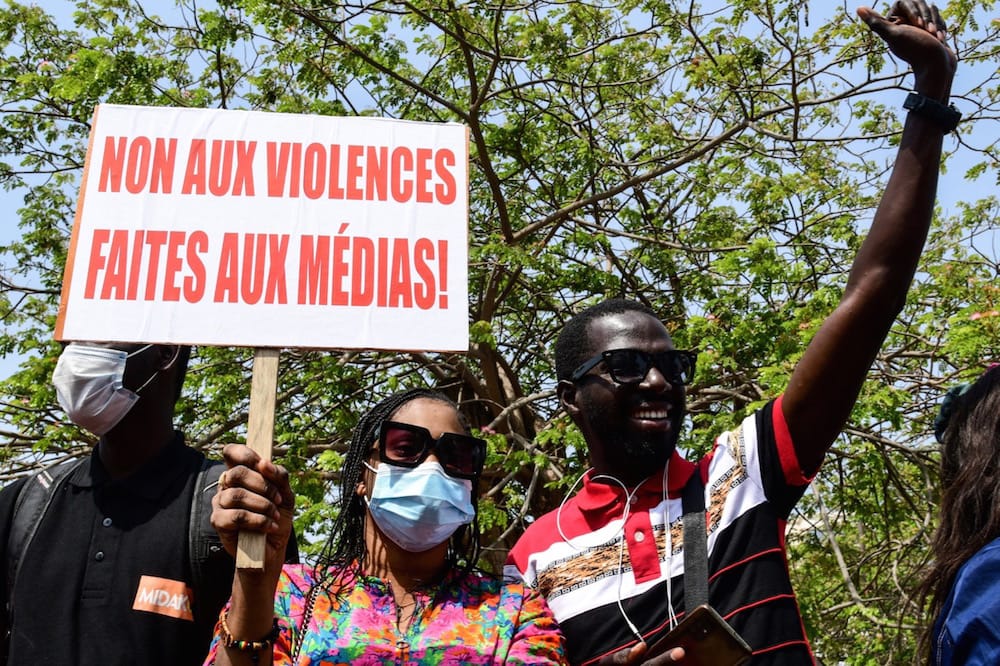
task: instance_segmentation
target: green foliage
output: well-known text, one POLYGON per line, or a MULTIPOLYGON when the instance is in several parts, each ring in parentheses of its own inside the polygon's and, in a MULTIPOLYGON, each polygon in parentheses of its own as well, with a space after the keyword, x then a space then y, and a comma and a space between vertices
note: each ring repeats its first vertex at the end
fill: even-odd
MULTIPOLYGON (((222 0, 205 8, 183 3, 157 5, 157 17, 132 0, 77 0, 72 22, 58 21, 42 8, 9 0, 0 9, 0 181, 15 201, 18 235, 0 248, 1 354, 20 359, 18 369, 1 384, 3 480, 24 473, 45 459, 83 455, 93 443, 57 409, 49 380, 60 345, 51 340, 93 106, 104 103, 206 107, 463 122, 471 133, 469 354, 282 351, 276 417, 276 455, 292 471, 297 497, 297 528, 307 553, 316 552, 333 517, 343 451, 359 416, 379 397, 399 388, 433 383, 454 396, 491 444, 480 504, 487 561, 495 566, 526 523, 558 503, 587 466, 586 445, 556 401, 551 347, 562 324, 580 305, 617 293, 644 299, 660 312, 677 344, 700 352, 683 445, 691 452, 708 451, 715 436, 782 391, 805 345, 839 299, 850 263, 882 190, 899 132, 906 73, 853 15, 827 4, 743 0, 699 6, 666 0, 577 3, 534 1, 511 6, 431 0, 353 4, 222 0)), ((962 201, 939 215, 909 299, 875 364, 847 429, 815 485, 823 501, 807 493, 789 533, 790 559, 810 635, 827 663, 906 663, 920 617, 909 595, 922 565, 934 520, 935 452, 928 433, 937 401, 945 389, 1000 356, 996 197, 962 201)), ((965 113, 960 143, 945 141, 957 173, 992 186, 999 182, 996 132, 987 129, 998 108, 994 0, 955 0, 946 13, 962 63, 953 93, 965 113)), ((210 451, 245 439, 252 355, 247 349, 199 348, 194 356, 177 419, 192 444, 210 451)))

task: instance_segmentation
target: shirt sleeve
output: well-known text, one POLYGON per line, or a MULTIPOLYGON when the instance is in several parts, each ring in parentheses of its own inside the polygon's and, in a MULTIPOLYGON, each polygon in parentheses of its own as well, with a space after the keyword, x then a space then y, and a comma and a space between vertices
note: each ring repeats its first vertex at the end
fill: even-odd
POLYGON ((756 450, 748 450, 747 454, 755 458, 764 492, 767 499, 783 519, 787 519, 807 488, 811 478, 802 471, 795 451, 795 447, 785 421, 781 405, 783 395, 755 413, 756 450))
MULTIPOLYGON (((273 666, 280 666, 292 664, 291 657, 293 637, 290 629, 288 616, 283 611, 287 602, 290 589, 297 589, 291 580, 299 570, 295 567, 290 567, 286 565, 283 569, 278 582, 275 597, 275 615, 278 620, 279 632, 272 649, 273 666)), ((221 626, 221 620, 216 623, 213 639, 207 656, 203 666, 214 666, 218 652, 220 648, 219 642, 221 626)), ((226 604, 223 612, 228 612, 231 601, 226 604)), ((304 580, 300 577, 295 580, 304 580)))
POLYGON ((536 591, 523 587, 524 592, 522 608, 516 618, 517 625, 505 663, 519 665, 533 665, 568 664, 565 653, 565 641, 552 612, 543 598, 536 591))
POLYGON ((953 603, 944 620, 944 627, 952 644, 952 664, 996 664, 1000 658, 1000 542, 995 541, 975 555, 961 571, 954 585, 953 603))
POLYGON ((508 583, 529 585, 517 563, 509 555, 506 563, 503 569, 503 575, 504 581, 508 583))

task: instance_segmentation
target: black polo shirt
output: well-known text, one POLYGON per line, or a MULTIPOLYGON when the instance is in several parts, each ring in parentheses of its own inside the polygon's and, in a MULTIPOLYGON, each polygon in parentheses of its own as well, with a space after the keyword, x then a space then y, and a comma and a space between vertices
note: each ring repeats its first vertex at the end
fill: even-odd
MULTIPOLYGON (((233 574, 212 577, 210 590, 193 590, 188 551, 189 516, 194 485, 204 455, 186 446, 179 432, 177 438, 155 459, 127 479, 111 480, 96 454, 74 471, 57 493, 26 552, 15 588, 9 666, 44 664, 74 666, 154 665, 175 666, 201 664, 208 649, 218 608, 199 613, 199 622, 194 622, 194 598, 228 599, 233 574)), ((9 488, 0 493, 0 537, 5 550, 10 517, 9 498, 19 488, 9 488)))

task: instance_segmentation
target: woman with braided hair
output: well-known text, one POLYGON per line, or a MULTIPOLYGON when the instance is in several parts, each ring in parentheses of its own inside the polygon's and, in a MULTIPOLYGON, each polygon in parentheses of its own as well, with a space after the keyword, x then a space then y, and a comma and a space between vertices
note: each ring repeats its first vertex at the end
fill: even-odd
POLYGON ((930 664, 937 666, 956 664, 1000 664, 1000 366, 994 364, 974 383, 953 388, 946 395, 935 423, 935 435, 941 444, 941 470, 942 494, 939 525, 932 539, 933 561, 919 588, 920 597, 934 623, 923 635, 923 645, 930 664))
POLYGON ((294 503, 286 471, 243 446, 230 445, 223 452, 228 466, 214 501, 212 520, 229 552, 235 552, 238 530, 256 531, 267 535, 264 571, 237 570, 230 604, 222 611, 207 664, 563 664, 563 638, 545 601, 534 592, 474 569, 478 556, 477 489, 486 454, 485 442, 470 435, 467 423, 449 397, 431 390, 415 389, 389 396, 361 418, 346 453, 338 502, 340 511, 315 566, 282 566, 284 544, 290 533, 294 503))

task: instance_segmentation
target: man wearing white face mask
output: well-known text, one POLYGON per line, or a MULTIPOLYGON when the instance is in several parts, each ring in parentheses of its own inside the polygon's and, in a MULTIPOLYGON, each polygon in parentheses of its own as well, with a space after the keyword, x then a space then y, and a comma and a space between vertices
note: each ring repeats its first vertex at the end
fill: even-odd
MULTIPOLYGON (((66 347, 58 360, 53 376, 58 402, 73 422, 98 436, 104 435, 119 422, 138 400, 138 394, 161 372, 158 368, 134 391, 125 387, 123 382, 127 359, 149 349, 154 345, 146 345, 130 353, 126 351, 108 347, 76 344, 72 343, 66 347)), ((176 361, 181 349, 177 347, 170 365, 176 361)))
POLYGON ((59 403, 73 422, 98 438, 91 456, 13 483, 0 492, 0 550, 5 571, 0 583, 5 604, 0 629, 8 637, 0 653, 0 663, 20 664, 199 664, 206 653, 215 619, 230 592, 234 565, 208 522, 213 485, 224 467, 185 444, 183 435, 173 427, 174 410, 185 376, 191 348, 177 345, 79 342, 65 346, 52 377, 59 403))

